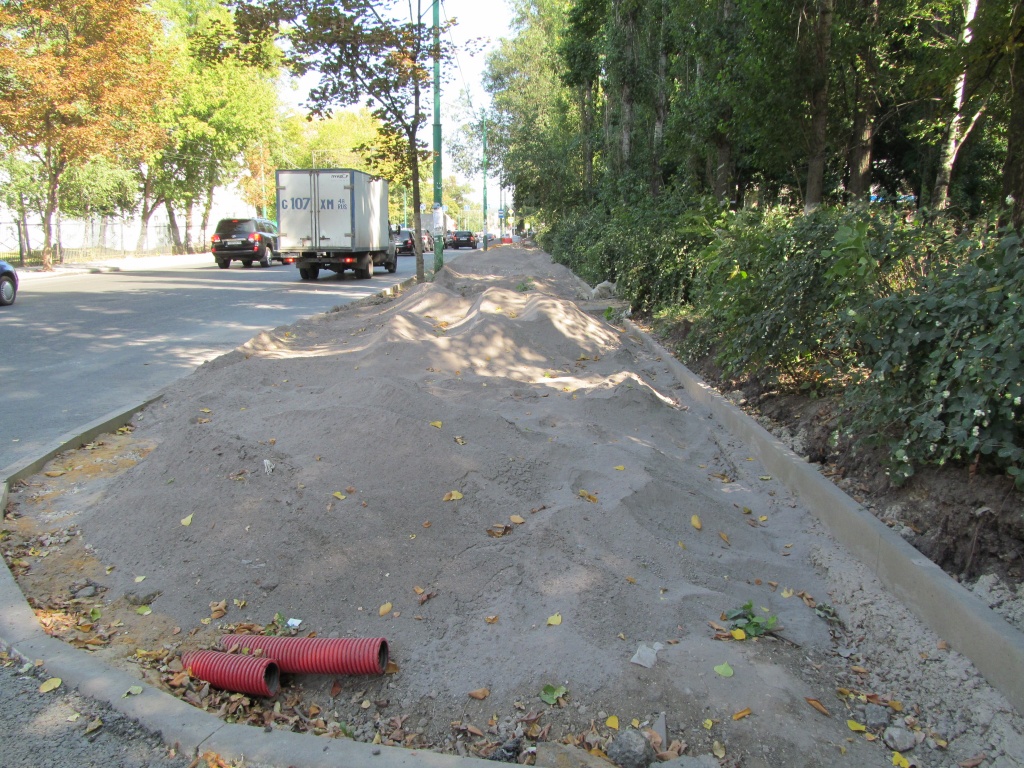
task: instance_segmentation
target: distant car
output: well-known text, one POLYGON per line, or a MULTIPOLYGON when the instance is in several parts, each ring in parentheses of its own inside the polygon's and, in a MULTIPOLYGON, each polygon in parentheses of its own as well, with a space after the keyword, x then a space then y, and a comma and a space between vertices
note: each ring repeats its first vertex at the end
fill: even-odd
POLYGON ((415 254, 414 241, 415 235, 412 229, 401 229, 395 237, 396 251, 399 254, 415 254))
POLYGON ((455 231, 450 239, 448 247, 455 249, 460 249, 465 247, 477 249, 477 237, 470 231, 455 231))
POLYGON ((13 266, 6 261, 0 260, 0 305, 4 306, 13 304, 16 298, 19 281, 17 273, 13 266))
POLYGON ((271 221, 258 217, 230 218, 220 220, 211 239, 211 250, 220 269, 228 269, 232 260, 243 262, 243 267, 248 268, 257 260, 262 267, 269 267, 273 259, 282 260, 278 253, 278 227, 271 221))

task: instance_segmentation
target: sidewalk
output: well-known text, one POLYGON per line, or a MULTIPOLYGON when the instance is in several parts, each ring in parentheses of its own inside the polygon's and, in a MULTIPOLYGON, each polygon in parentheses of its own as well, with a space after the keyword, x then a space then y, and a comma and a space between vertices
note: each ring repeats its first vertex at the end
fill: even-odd
POLYGON ((85 262, 54 264, 51 271, 45 271, 39 266, 22 267, 12 264, 17 271, 21 283, 62 276, 81 274, 138 271, 179 267, 188 268, 215 264, 212 255, 208 252, 191 254, 173 255, 169 254, 153 256, 115 258, 85 262))

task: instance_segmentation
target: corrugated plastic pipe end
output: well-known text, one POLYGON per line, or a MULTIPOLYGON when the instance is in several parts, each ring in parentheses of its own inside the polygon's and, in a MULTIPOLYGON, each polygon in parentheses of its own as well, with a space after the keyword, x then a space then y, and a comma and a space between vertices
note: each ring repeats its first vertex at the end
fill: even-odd
POLYGON ((192 675, 218 688, 268 698, 276 696, 280 688, 280 666, 271 658, 237 654, 230 654, 217 651, 203 650, 188 652, 182 655, 181 660, 184 667, 192 675))

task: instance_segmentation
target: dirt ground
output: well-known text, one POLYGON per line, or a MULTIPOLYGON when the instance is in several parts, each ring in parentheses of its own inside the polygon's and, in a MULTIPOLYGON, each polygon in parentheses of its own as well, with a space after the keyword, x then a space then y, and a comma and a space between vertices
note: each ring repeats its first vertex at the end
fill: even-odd
POLYGON ((893 766, 894 750, 917 766, 1024 765, 1024 721, 962 656, 917 621, 700 407, 634 337, 606 321, 584 284, 538 249, 502 248, 459 256, 434 282, 268 332, 178 381, 128 429, 61 457, 13 491, 4 524, 4 556, 49 631, 223 717, 255 725, 486 756, 515 735, 523 737, 520 762, 532 762, 535 743, 554 740, 602 753, 611 738, 632 726, 647 731, 664 756, 717 754, 727 766, 893 766), (294 676, 275 702, 222 695, 181 672, 180 652, 215 646, 225 628, 284 633, 291 618, 299 635, 388 638, 396 668, 383 677, 294 676), (735 640, 733 610, 771 625, 767 635, 735 640), (634 662, 643 646, 657 658, 650 668, 634 662))

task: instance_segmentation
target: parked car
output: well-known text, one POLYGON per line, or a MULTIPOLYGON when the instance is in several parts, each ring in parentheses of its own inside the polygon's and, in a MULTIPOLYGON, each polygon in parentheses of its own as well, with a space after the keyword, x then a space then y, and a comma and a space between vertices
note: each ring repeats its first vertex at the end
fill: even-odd
POLYGON ((16 298, 19 282, 17 273, 13 266, 6 261, 0 260, 0 305, 4 306, 13 304, 16 298))
POLYGON ((277 226, 271 221, 258 217, 230 218, 220 220, 211 239, 211 250, 220 269, 228 269, 232 260, 242 262, 244 268, 250 268, 255 260, 263 267, 270 267, 272 259, 283 260, 277 253, 278 233, 277 226))
POLYGON ((455 231, 452 235, 448 247, 456 249, 467 247, 477 249, 477 237, 470 231, 455 231))

